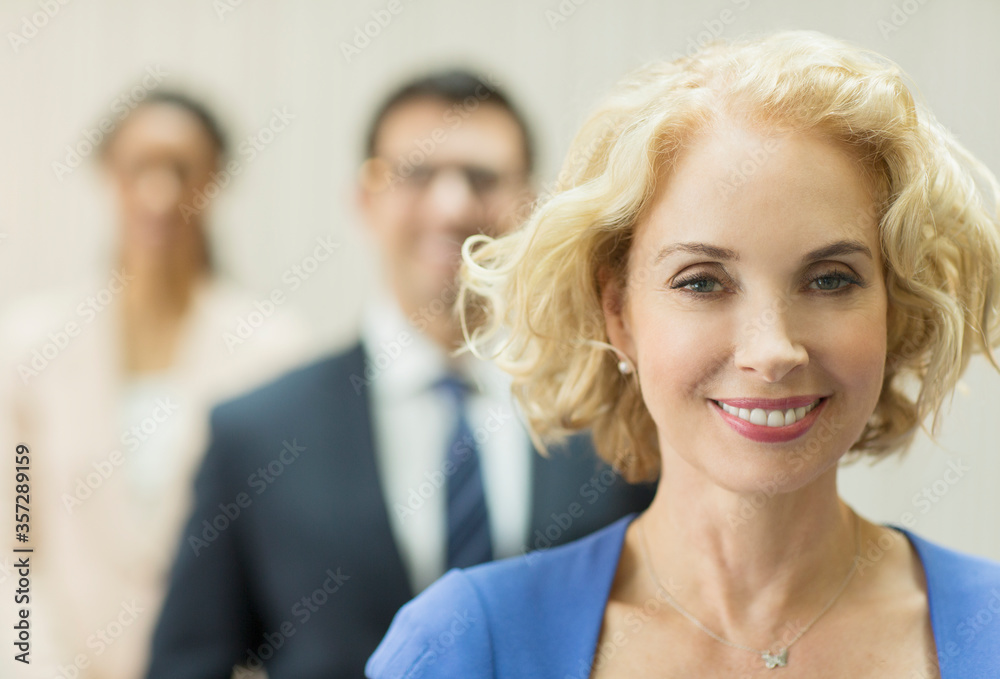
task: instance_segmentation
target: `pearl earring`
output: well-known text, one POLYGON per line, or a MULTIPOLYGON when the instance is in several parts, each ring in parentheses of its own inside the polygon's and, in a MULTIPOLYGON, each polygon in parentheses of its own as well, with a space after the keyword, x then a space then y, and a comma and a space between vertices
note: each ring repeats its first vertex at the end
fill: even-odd
POLYGON ((627 375, 632 372, 632 368, 628 361, 624 360, 620 360, 617 365, 619 372, 623 375, 627 375))

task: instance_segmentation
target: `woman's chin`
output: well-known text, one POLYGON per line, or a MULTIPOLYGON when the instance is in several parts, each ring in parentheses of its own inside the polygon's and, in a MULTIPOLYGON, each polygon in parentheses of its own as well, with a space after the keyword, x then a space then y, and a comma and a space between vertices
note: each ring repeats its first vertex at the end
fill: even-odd
MULTIPOLYGON (((729 451, 724 458, 707 459, 703 457, 689 458, 684 466, 691 470, 707 485, 739 497, 740 506, 750 506, 755 514, 764 509, 773 498, 791 494, 809 487, 829 473, 835 486, 836 467, 841 455, 832 450, 819 449, 807 453, 800 449, 776 451, 763 444, 747 443, 737 447, 718 444, 711 449, 729 451)), ((664 467, 663 479, 671 478, 669 467, 674 465, 667 463, 664 467)), ((682 483, 689 485, 698 481, 688 478, 682 483)))

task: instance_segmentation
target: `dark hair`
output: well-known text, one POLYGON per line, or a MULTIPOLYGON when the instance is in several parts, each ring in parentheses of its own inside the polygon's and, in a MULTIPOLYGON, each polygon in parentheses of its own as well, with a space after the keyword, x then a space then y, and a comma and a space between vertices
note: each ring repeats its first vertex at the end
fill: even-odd
MULTIPOLYGON (((203 104, 189 95, 175 91, 154 90, 148 93, 129 114, 137 110, 154 105, 167 105, 176 107, 196 118, 213 142, 221 165, 228 151, 228 140, 216 116, 203 104)), ((106 136, 101 145, 101 154, 104 155, 110 149, 114 139, 124 123, 129 119, 127 114, 114 127, 106 136)))
POLYGON ((367 158, 374 157, 379 134, 385 119, 391 112, 403 105, 419 99, 437 99, 446 103, 461 104, 470 98, 482 103, 492 103, 507 112, 516 123, 522 134, 522 148, 526 169, 530 174, 534 165, 534 154, 532 134, 523 115, 504 92, 479 75, 463 69, 452 69, 431 73, 405 83, 390 94, 379 107, 372 119, 367 133, 364 152, 367 158))

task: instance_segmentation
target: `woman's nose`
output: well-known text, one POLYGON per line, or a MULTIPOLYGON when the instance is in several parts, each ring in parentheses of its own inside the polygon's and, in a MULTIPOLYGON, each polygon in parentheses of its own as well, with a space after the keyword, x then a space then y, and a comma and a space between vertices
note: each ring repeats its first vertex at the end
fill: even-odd
POLYGON ((764 307, 756 309, 746 320, 736 340, 734 360, 737 368, 756 373, 768 383, 778 382, 795 368, 807 365, 809 357, 806 349, 797 335, 795 319, 787 304, 780 302, 771 302, 764 307))
POLYGON ((137 191, 147 211, 158 216, 168 214, 175 209, 183 194, 183 182, 178 173, 168 168, 159 168, 145 172, 137 183, 137 191))

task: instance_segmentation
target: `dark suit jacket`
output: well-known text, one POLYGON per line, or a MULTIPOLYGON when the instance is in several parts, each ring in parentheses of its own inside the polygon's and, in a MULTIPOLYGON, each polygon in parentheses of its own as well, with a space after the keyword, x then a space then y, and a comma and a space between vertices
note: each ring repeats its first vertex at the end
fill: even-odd
MULTIPOLYGON (((264 665, 271 679, 329 679, 362 677, 364 664, 387 630, 395 612, 413 596, 393 535, 377 472, 367 390, 357 387, 364 375, 364 354, 361 345, 291 372, 272 383, 217 407, 211 416, 211 443, 196 481, 193 512, 181 540, 167 596, 154 639, 149 679, 228 679, 235 664, 264 665)), ((577 436, 566 448, 546 458, 534 455, 530 548, 564 543, 589 533, 630 512, 645 508, 652 496, 652 487, 631 486, 595 458, 587 438, 577 436)))

